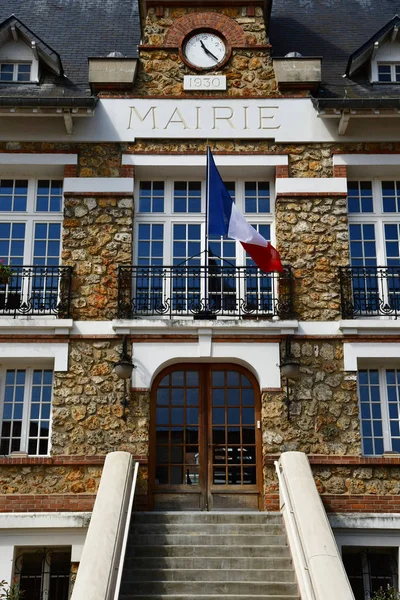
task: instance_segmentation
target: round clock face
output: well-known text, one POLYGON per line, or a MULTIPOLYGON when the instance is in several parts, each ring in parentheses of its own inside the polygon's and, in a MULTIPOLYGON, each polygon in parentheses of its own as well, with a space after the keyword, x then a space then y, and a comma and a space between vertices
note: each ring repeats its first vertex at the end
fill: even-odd
POLYGON ((225 43, 221 37, 213 33, 205 32, 194 34, 187 40, 183 50, 183 54, 188 62, 197 68, 204 69, 214 68, 224 61, 227 51, 225 43))

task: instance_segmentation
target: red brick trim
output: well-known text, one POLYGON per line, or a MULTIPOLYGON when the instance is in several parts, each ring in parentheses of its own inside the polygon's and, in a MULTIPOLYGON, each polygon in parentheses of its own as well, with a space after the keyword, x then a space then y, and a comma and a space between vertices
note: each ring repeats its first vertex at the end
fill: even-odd
MULTIPOLYGON (((360 465, 383 466, 393 465, 397 466, 400 465, 400 455, 396 456, 384 457, 345 456, 332 455, 309 455, 308 459, 311 465, 360 465)), ((264 464, 269 465, 273 465, 275 461, 279 459, 280 454, 264 455, 264 464)))
POLYGON ((347 192, 320 192, 291 192, 279 193, 275 196, 278 198, 283 198, 302 197, 306 198, 308 197, 312 198, 313 197, 317 198, 338 197, 347 197, 347 192))
POLYGON ((78 511, 92 511, 95 501, 96 495, 92 494, 54 494, 50 495, 34 494, 27 494, 25 495, 17 494, 0 496, 0 513, 11 512, 42 512, 65 511, 69 512, 78 511))
POLYGON ((280 165, 276 166, 276 178, 289 178, 289 169, 288 165, 280 165))
POLYGON ((347 166, 345 165, 335 165, 333 168, 333 176, 336 177, 347 178, 347 166))
MULTIPOLYGON (((60 455, 59 456, 45 457, 0 457, 0 466, 8 466, 21 465, 25 466, 40 465, 61 466, 84 466, 103 465, 105 461, 105 456, 103 455, 88 456, 60 455)), ((141 463, 147 463, 147 456, 143 455, 133 455, 132 458, 141 463)))
MULTIPOLYGON (((162 45, 147 44, 143 44, 138 47, 139 52, 143 51, 145 52, 154 50, 155 51, 160 51, 160 49, 167 51, 174 51, 177 47, 166 47, 162 45)), ((271 49, 273 45, 269 44, 249 44, 240 45, 240 49, 248 49, 253 51, 271 49)), ((161 96, 153 96, 154 98, 158 98, 161 96)), ((176 96, 169 96, 172 98, 176 98, 176 96)), ((149 97, 151 98, 152 96, 146 96, 146 98, 149 97)), ((194 97, 191 94, 190 97, 194 97)), ((126 97, 125 95, 120 97, 126 97)), ((246 96, 247 98, 252 96, 246 96)), ((261 98, 258 95, 257 98, 261 98)), ((232 47, 237 47, 236 45, 232 47)))
POLYGON ((133 178, 135 174, 135 169, 134 165, 122 165, 121 168, 121 177, 128 178, 133 178))
POLYGON ((64 168, 64 177, 77 177, 77 165, 65 165, 64 168))
POLYGON ((400 496, 390 495, 386 496, 370 495, 322 495, 321 498, 327 512, 352 512, 363 513, 367 512, 376 513, 395 513, 400 512, 400 496))
POLYGON ((269 494, 265 496, 264 497, 264 507, 265 511, 270 511, 275 512, 280 510, 279 499, 279 494, 273 494, 269 495, 269 494))
POLYGON ((176 48, 180 47, 186 37, 192 30, 209 28, 221 32, 231 46, 240 47, 247 44, 246 36, 243 30, 236 21, 222 14, 211 12, 200 12, 186 15, 174 22, 166 34, 164 41, 163 46, 176 48))

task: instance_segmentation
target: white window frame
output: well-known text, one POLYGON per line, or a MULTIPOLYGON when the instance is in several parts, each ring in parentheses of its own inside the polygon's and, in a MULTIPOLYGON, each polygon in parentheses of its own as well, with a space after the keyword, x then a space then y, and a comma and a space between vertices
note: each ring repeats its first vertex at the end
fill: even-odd
POLYGON ((32 392, 33 376, 33 372, 37 370, 51 370, 53 373, 53 381, 50 408, 49 431, 48 445, 47 454, 35 454, 29 456, 39 456, 43 457, 50 456, 51 452, 52 426, 52 415, 54 392, 54 367, 52 366, 38 364, 31 367, 26 367, 19 365, 14 365, 10 363, 6 366, 0 368, 0 437, 2 429, 5 391, 6 383, 6 375, 7 371, 14 370, 16 371, 21 370, 25 371, 26 375, 24 390, 23 413, 21 423, 21 444, 19 452, 28 452, 29 432, 30 415, 32 392))
POLYGON ((377 266, 387 266, 387 261, 385 247, 385 235, 384 226, 387 224, 400 224, 400 211, 396 213, 389 213, 383 212, 383 199, 381 183, 384 181, 395 181, 400 180, 395 177, 388 176, 383 178, 353 177, 348 177, 348 182, 357 181, 367 181, 372 183, 373 212, 365 213, 348 213, 348 221, 349 225, 354 224, 374 224, 375 232, 376 256, 377 266))
MULTIPOLYGON (((359 411, 360 431, 361 439, 363 439, 362 428, 361 405, 361 399, 359 387, 358 371, 373 370, 378 371, 380 400, 382 421, 383 442, 384 452, 392 452, 392 442, 390 428, 389 406, 386 381, 386 370, 400 370, 400 363, 395 364, 386 365, 372 361, 358 366, 357 377, 357 390, 359 411)), ((363 456, 381 456, 376 454, 363 454, 363 456)))
POLYGON ((400 56, 398 62, 378 62, 376 68, 377 76, 377 80, 376 82, 380 84, 385 84, 392 83, 396 84, 400 83, 400 81, 396 81, 396 67, 400 67, 400 56), (379 80, 379 67, 382 66, 389 66, 390 68, 390 82, 383 81, 379 80))
POLYGON ((18 61, 2 60, 0 57, 0 71, 2 65, 13 65, 13 75, 12 80, 6 80, 0 79, 1 84, 6 83, 4 84, 11 83, 26 84, 32 82, 32 75, 33 65, 31 61, 18 61), (29 79, 25 81, 26 80, 18 80, 18 67, 21 65, 29 65, 30 67, 29 79))
POLYGON ((14 175, 2 174, 0 169, 0 180, 28 180, 28 190, 26 211, 4 211, 0 209, 0 221, 6 223, 25 223, 25 239, 23 265, 26 266, 33 265, 34 237, 35 228, 36 224, 45 223, 58 223, 61 225, 60 246, 60 259, 62 251, 62 234, 63 214, 64 194, 62 193, 61 209, 59 212, 41 211, 36 211, 37 184, 39 180, 58 181, 63 181, 63 177, 51 176, 44 175, 36 178, 22 174, 20 175, 12 174, 14 175))
MULTIPOLYGON (((206 198, 206 181, 204 177, 173 176, 175 177, 143 177, 135 179, 135 204, 136 208, 134 218, 134 239, 138 241, 139 224, 163 224, 164 228, 163 253, 163 264, 170 267, 173 262, 173 224, 196 224, 201 226, 201 239, 203 243, 201 251, 205 250, 205 220, 206 198), (201 213, 173 213, 173 199, 174 183, 184 181, 201 181, 201 213), (149 212, 140 214, 139 208, 140 184, 143 181, 164 181, 164 213, 149 212)), ((259 225, 270 225, 271 242, 274 246, 275 239, 275 186, 273 180, 261 176, 257 177, 234 178, 230 177, 223 178, 226 183, 235 182, 235 202, 239 210, 251 225, 255 222, 259 225), (245 213, 245 182, 268 182, 270 190, 270 213, 245 213)), ((236 265, 241 266, 246 266, 246 259, 245 252, 240 243, 236 241, 236 265)), ((138 265, 138 245, 136 241, 133 250, 133 264, 138 265)))

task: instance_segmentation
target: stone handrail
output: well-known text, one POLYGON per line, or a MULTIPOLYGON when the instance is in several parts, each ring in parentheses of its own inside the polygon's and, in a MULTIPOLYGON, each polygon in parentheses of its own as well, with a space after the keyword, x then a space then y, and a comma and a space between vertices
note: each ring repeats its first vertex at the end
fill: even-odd
POLYGON ((76 580, 70 600, 113 600, 116 589, 120 582, 132 507, 138 464, 133 469, 133 460, 131 454, 126 452, 113 452, 107 455, 87 535, 84 546, 76 580))
POLYGON ((299 452, 287 452, 282 454, 279 460, 275 465, 279 480, 280 496, 280 505, 286 528, 302 600, 354 600, 354 596, 338 550, 337 545, 319 494, 316 487, 306 454, 299 452))

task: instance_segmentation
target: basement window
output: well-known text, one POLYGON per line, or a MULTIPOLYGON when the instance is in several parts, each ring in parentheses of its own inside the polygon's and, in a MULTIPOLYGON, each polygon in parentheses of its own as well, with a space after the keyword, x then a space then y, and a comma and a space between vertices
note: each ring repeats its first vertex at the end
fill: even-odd
POLYGON ((388 63, 386 64, 378 64, 378 83, 400 83, 400 64, 392 63, 388 63))
POLYGON ((342 556, 344 565, 356 600, 364 600, 370 597, 382 588, 385 589, 393 586, 397 588, 398 570, 397 558, 398 548, 390 547, 362 547, 344 546, 342 549, 342 556))
POLYGON ((66 547, 60 548, 27 547, 23 548, 17 548, 14 569, 14 578, 19 584, 23 597, 27 600, 40 600, 46 598, 46 600, 68 600, 70 595, 71 555, 71 549, 66 547))
POLYGON ((31 82, 31 63, 0 63, 0 82, 31 82))

